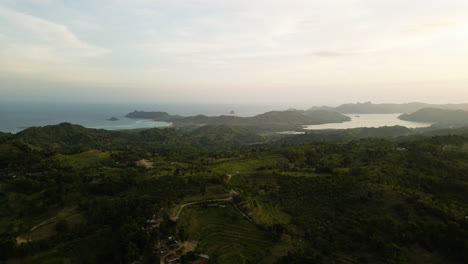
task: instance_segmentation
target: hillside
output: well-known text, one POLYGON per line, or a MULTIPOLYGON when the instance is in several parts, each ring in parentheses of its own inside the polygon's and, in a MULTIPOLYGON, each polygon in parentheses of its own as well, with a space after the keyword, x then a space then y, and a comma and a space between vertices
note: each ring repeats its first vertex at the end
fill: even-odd
POLYGON ((345 114, 379 114, 402 113, 409 113, 414 112, 420 110, 424 108, 435 108, 455 110, 468 110, 468 104, 431 104, 415 102, 410 103, 396 104, 389 104, 391 103, 383 104, 374 104, 370 102, 364 103, 355 103, 343 104, 337 107, 312 107, 311 110, 322 109, 333 111, 345 114))
POLYGON ((350 118, 341 114, 324 110, 308 111, 300 111, 297 110, 293 111, 273 111, 262 114, 249 118, 244 119, 242 123, 248 124, 261 125, 297 125, 314 124, 337 123, 345 122, 351 120, 350 118))
POLYGON ((75 145, 83 145, 94 144, 97 142, 105 142, 112 138, 112 132, 107 130, 88 129, 82 126, 68 123, 62 123, 58 125, 52 125, 41 127, 30 127, 14 135, 14 138, 23 140, 28 143, 32 144, 54 146, 62 146, 66 145, 70 146, 75 145))
POLYGON ((6 133, 0 132, 0 142, 1 142, 8 139, 12 137, 12 135, 8 133, 6 133))
MULTIPOLYGON (((58 125, 39 127, 32 127, 24 130, 14 135, 4 134, 4 141, 12 138, 23 142, 41 147, 68 148, 72 150, 78 148, 101 148, 105 149, 118 148, 127 148, 128 143, 135 146, 167 147, 172 148, 185 146, 186 147, 198 147, 202 148, 215 147, 221 148, 225 147, 240 146, 248 144, 262 142, 264 139, 256 133, 257 131, 248 129, 244 127, 234 127, 223 125, 213 125, 201 126, 185 131, 180 131, 173 128, 155 128, 136 130, 114 131, 86 128, 82 126, 66 123, 62 123, 58 125)), ((2 135, 0 135, 0 144, 2 141, 2 135)))
POLYGON ((196 140, 201 144, 208 145, 226 144, 235 145, 239 145, 255 143, 263 142, 264 138, 253 132, 243 127, 233 127, 225 125, 207 125, 196 129, 188 133, 188 136, 196 140))
POLYGON ((408 138, 398 142, 393 136, 403 136, 413 130, 402 127, 369 128, 318 132, 314 134, 288 136, 289 140, 265 142, 249 127, 238 127, 210 125, 182 132, 174 129, 151 129, 128 132, 111 132, 67 124, 33 128, 0 143, 0 261, 7 263, 161 263, 171 252, 181 257, 181 264, 193 263, 199 256, 209 255, 211 263, 225 264, 238 263, 282 264, 301 263, 392 263, 396 264, 415 263, 467 263, 467 212, 468 138, 454 133, 466 134, 467 129, 442 130, 447 136, 408 138), (150 224, 152 220, 160 224, 156 227, 150 224))
POLYGON ((437 124, 450 125, 464 125, 468 124, 468 111, 456 110, 450 110, 434 108, 425 108, 410 114, 403 114, 399 116, 399 119, 403 120, 419 122, 428 122, 437 124))
POLYGON ((135 110, 135 111, 130 113, 125 116, 128 118, 148 119, 151 119, 161 121, 166 121, 172 118, 171 117, 167 112, 151 112, 139 111, 135 110))
POLYGON ((171 122, 176 125, 182 126, 191 125, 222 125, 245 126, 254 126, 281 130, 290 127, 295 127, 303 125, 321 124, 328 123, 339 123, 349 121, 350 118, 341 114, 324 110, 306 111, 300 111, 295 110, 291 111, 272 111, 251 117, 223 116, 210 116, 200 115, 184 117, 178 116, 171 116, 163 112, 150 112, 136 111, 127 115, 127 117, 134 118, 149 118, 158 121, 164 121, 171 122))

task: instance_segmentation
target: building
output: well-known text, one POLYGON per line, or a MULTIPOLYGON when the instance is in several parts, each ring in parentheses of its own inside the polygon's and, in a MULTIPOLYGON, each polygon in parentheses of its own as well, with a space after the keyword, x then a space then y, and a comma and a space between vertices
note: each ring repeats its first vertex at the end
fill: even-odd
POLYGON ((165 258, 165 262, 169 264, 173 264, 180 263, 180 257, 176 256, 178 255, 172 254, 170 255, 165 258))

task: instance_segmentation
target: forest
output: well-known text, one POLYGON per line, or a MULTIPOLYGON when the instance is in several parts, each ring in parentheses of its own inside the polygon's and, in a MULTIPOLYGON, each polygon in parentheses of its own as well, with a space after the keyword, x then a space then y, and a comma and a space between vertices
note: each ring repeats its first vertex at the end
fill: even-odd
POLYGON ((111 131, 91 129, 66 123, 53 126, 30 128, 16 134, 0 134, 0 263, 199 263, 208 255, 211 263, 468 263, 468 133, 466 129, 448 129, 415 134, 401 127, 374 129, 356 129, 300 135, 264 135, 253 128, 222 125, 212 125, 183 130, 171 128, 128 131, 111 131))

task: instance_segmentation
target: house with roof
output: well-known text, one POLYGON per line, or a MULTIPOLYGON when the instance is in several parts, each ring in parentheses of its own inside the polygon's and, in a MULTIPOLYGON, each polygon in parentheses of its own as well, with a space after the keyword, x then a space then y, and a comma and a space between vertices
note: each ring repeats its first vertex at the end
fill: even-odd
POLYGON ((174 254, 172 254, 168 256, 165 259, 165 263, 170 264, 176 264, 180 263, 180 257, 174 254))
POLYGON ((151 217, 153 218, 148 219, 146 222, 145 228, 144 226, 143 229, 149 231, 154 229, 158 229, 160 225, 164 220, 164 213, 162 212, 158 212, 151 217))

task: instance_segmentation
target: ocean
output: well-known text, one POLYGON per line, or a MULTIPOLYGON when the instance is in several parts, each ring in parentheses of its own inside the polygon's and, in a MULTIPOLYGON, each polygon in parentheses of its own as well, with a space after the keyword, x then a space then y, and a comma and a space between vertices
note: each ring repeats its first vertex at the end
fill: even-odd
POLYGON ((96 128, 112 130, 160 127, 171 125, 168 123, 149 120, 141 120, 125 118, 125 115, 135 110, 154 111, 165 111, 172 115, 180 115, 185 116, 202 114, 207 115, 226 115, 233 111, 239 116, 251 116, 274 110, 286 110, 288 106, 274 105, 230 104, 176 104, 136 103, 95 103, 73 102, 36 102, 14 101, 0 101, 0 132, 16 133, 26 128, 34 126, 41 126, 58 124, 64 122, 82 125, 89 128, 96 128), (106 120, 114 116, 120 120, 112 121, 106 120))
MULTIPOLYGON (((147 128, 169 126, 170 123, 150 120, 125 118, 125 115, 135 110, 152 111, 165 111, 172 115, 188 116, 201 114, 210 116, 227 115, 232 111, 238 116, 252 116, 274 110, 285 110, 291 107, 286 105, 221 104, 171 104, 141 103, 95 103, 73 102, 38 102, 0 101, 0 132, 16 133, 28 127, 51 125, 67 122, 81 125, 85 127, 112 130, 147 128), (118 121, 108 121, 112 117, 117 117, 118 121)), ((305 126, 306 129, 343 129, 361 127, 375 127, 399 125, 411 128, 428 126, 432 124, 398 120, 398 114, 361 114, 359 115, 348 115, 353 119, 349 122, 305 126)))

